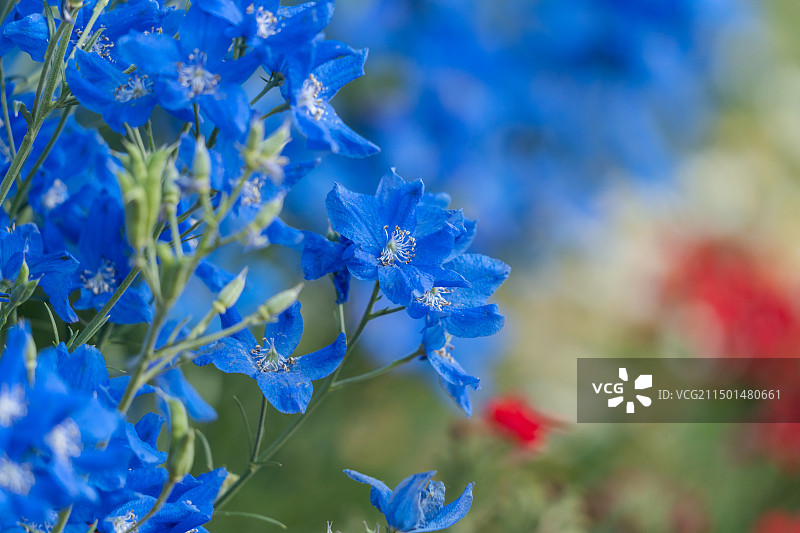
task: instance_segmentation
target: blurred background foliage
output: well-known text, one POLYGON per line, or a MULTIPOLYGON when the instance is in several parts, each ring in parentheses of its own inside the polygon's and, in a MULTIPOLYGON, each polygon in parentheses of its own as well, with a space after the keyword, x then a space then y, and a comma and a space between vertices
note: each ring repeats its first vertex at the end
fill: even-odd
MULTIPOLYGON (((423 178, 430 191, 448 191, 467 216, 479 219, 479 239, 473 250, 503 258, 514 270, 497 297, 507 317, 507 328, 494 339, 458 344, 459 360, 483 379, 472 418, 466 419, 451 404, 421 363, 335 393, 275 458, 280 464, 262 470, 227 510, 255 510, 288 524, 293 531, 324 532, 328 519, 343 533, 363 531, 362 520, 374 525, 381 515, 370 506, 366 488, 345 478, 342 468, 353 468, 394 485, 411 472, 438 469, 452 500, 468 481, 476 481, 474 508, 453 532, 800 532, 800 429, 792 425, 575 425, 575 370, 577 357, 800 356, 800 23, 800 11, 792 0, 757 3, 707 0, 523 0, 509 1, 339 0, 329 36, 371 49, 366 76, 337 96, 337 110, 355 129, 384 148, 382 154, 362 162, 330 157, 291 193, 285 218, 294 225, 324 232, 321 205, 332 179, 367 193, 390 164, 406 179, 423 178)), ((234 394, 254 425, 261 394, 247 378, 191 367, 187 376, 220 413, 219 420, 202 428, 214 451, 213 462, 237 472, 246 467, 247 433, 234 394)), ((398 315, 376 322, 341 375, 355 375, 406 354, 417 341, 398 315)), ((313 350, 331 341, 336 330, 330 286, 323 281, 311 283, 302 296, 306 323, 322 325, 306 331, 300 349, 313 350)), ((257 271, 265 290, 288 285, 297 257, 283 251, 267 251, 279 266, 257 271)), ((273 527, 244 519, 217 517, 211 531, 273 527)), ((269 412, 266 438, 277 435, 291 417, 269 412)), ((357 320, 364 297, 354 294, 349 323, 357 320)))

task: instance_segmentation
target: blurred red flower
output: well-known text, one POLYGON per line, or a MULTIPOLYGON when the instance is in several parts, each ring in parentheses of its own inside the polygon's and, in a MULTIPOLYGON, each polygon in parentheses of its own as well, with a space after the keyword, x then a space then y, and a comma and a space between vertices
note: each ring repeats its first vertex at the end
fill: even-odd
POLYGON ((522 396, 505 396, 491 399, 488 404, 486 411, 486 418, 492 428, 504 436, 509 437, 521 447, 528 449, 537 448, 542 445, 549 430, 556 423, 551 419, 543 415, 532 408, 522 396))
POLYGON ((800 532, 800 515, 790 515, 783 511, 774 510, 763 514, 756 522, 753 528, 753 533, 796 533, 800 532))

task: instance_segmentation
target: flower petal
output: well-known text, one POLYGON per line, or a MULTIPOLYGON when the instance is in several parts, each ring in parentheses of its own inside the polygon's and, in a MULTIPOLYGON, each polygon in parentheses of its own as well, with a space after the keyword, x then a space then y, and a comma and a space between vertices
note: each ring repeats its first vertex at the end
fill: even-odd
POLYGON ((393 491, 384 513, 389 526, 400 531, 410 531, 422 521, 424 516, 420 500, 421 492, 436 472, 431 471, 412 475, 404 479, 393 491))
POLYGON ((413 529, 414 533, 423 533, 445 529, 450 527, 462 519, 470 510, 473 498, 472 491, 475 482, 468 484, 460 496, 454 501, 443 507, 439 514, 419 528, 413 529))
POLYGON ((344 473, 349 477, 355 481, 366 484, 371 485, 370 497, 372 505, 376 507, 380 512, 385 514, 388 502, 392 492, 385 483, 381 481, 353 470, 345 469, 344 473))
POLYGON ((346 336, 341 332, 332 344, 319 350, 303 356, 297 359, 292 370, 298 371, 302 373, 312 380, 322 379, 335 371, 341 364, 347 348, 346 336))
POLYGON ((313 387, 310 379, 301 373, 291 371, 287 372, 261 372, 255 378, 258 384, 268 401, 279 411, 286 414, 303 413, 312 397, 313 387))
POLYGON ((303 319, 300 311, 301 307, 300 302, 295 302, 287 309, 280 314, 277 322, 269 323, 265 326, 264 336, 266 343, 263 350, 268 350, 268 343, 273 340, 277 352, 284 357, 288 357, 293 353, 300 341, 303 331, 303 319))

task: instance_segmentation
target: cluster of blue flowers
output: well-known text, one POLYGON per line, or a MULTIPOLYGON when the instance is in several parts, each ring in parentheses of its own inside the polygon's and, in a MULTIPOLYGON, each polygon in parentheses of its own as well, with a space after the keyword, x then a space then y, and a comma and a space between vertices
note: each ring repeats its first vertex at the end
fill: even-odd
MULTIPOLYGON (((468 415, 472 411, 466 390, 479 388, 479 378, 468 373, 452 356, 452 339, 489 336, 503 328, 504 318, 489 299, 510 273, 504 262, 469 251, 477 224, 449 205, 449 196, 425 192, 422 180, 407 181, 391 171, 382 178, 374 195, 354 192, 336 183, 325 201, 330 227, 326 235, 292 228, 277 216, 293 186, 319 163, 318 157, 291 162, 285 153, 295 131, 305 138, 306 150, 360 158, 375 154, 379 148, 344 124, 329 102, 341 87, 363 75, 367 52, 327 38, 321 33, 333 17, 333 0, 282 7, 277 0, 195 0, 192 4, 167 0, 21 0, 0 5, 0 206, 0 324, 6 345, 0 357, 0 531, 129 533, 205 531, 202 527, 282 445, 329 391, 369 379, 414 360, 430 364, 445 390, 468 415), (185 377, 180 366, 189 362, 251 377, 263 393, 262 416, 248 469, 238 477, 221 468, 192 477, 195 431, 190 421, 213 421, 217 414, 185 377), (215 258, 270 246, 281 245, 298 252, 294 267, 308 281, 329 275, 335 289, 331 309, 339 316, 340 333, 312 354, 295 353, 304 330, 297 287, 277 293, 248 314, 238 302, 242 294, 260 289, 247 279, 247 264, 237 276, 220 267, 215 258), (369 322, 402 311, 417 325, 418 350, 367 374, 339 378, 344 362, 369 322), (100 350, 128 324, 145 324, 146 333, 120 369, 112 370, 100 350), (353 333, 346 332, 344 311, 352 279, 373 283, 373 293, 353 333), (189 318, 180 308, 183 294, 194 277, 213 292, 207 313, 189 318), (286 431, 262 451, 263 418, 268 406, 295 416, 286 431), (268 112, 259 112, 257 102, 275 87, 281 102, 268 112), (167 452, 156 446, 165 420, 169 421, 167 452), (285 113, 288 119, 269 132, 267 117, 285 113), (149 411, 133 423, 129 411, 133 403, 149 411), (265 324, 261 343, 248 329, 265 324), (260 87, 253 98, 245 88, 260 87)), ((444 486, 429 472, 408 477, 393 493, 381 482, 348 470, 349 477, 373 486, 372 501, 385 516, 390 530, 422 532, 447 528, 465 516, 472 502, 471 485, 451 505, 444 506, 444 486)))

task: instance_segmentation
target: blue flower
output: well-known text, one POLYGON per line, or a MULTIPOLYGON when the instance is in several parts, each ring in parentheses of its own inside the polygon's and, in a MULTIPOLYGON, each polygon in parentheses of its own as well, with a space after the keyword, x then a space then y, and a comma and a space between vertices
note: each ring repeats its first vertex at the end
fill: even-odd
POLYGON ((405 479, 392 491, 381 481, 352 470, 344 470, 345 474, 354 480, 371 486, 370 497, 371 502, 386 518, 389 527, 401 533, 421 533, 441 530, 450 527, 461 520, 468 512, 472 503, 472 489, 475 483, 470 483, 456 500, 445 506, 445 488, 442 482, 432 480, 435 471, 414 474, 405 479))
MULTIPOLYGON (((80 289, 80 298, 74 303, 75 309, 100 309, 108 300, 131 269, 128 257, 130 251, 124 236, 124 211, 118 200, 103 192, 95 201, 81 231, 78 243, 77 257, 81 264, 74 279, 74 287, 80 289)), ((110 312, 110 321, 121 324, 147 322, 153 319, 153 308, 150 301, 152 296, 147 285, 142 283, 126 290, 110 312)))
POLYGON ((286 7, 280 6, 280 0, 199 0, 193 4, 210 14, 227 21, 234 27, 227 29, 226 35, 233 37, 244 37, 249 45, 259 48, 268 47, 268 53, 272 55, 300 47, 313 39, 332 20, 334 0, 326 0, 304 3, 296 6, 286 7))
POLYGON ((31 223, 0 232, 0 277, 5 280, 14 281, 24 260, 29 268, 29 279, 35 279, 49 297, 51 304, 58 315, 67 322, 75 322, 78 318, 69 303, 69 297, 72 287, 71 279, 78 267, 78 261, 70 254, 64 250, 56 253, 44 253, 42 238, 36 225, 31 223))
MULTIPOLYGON (((264 334, 263 345, 258 343, 249 331, 243 330, 207 347, 194 362, 200 366, 212 363, 220 370, 227 373, 241 373, 254 378, 267 399, 275 408, 284 413, 304 412, 312 396, 313 391, 312 380, 325 378, 336 370, 343 360, 346 349, 346 340, 344 334, 340 334, 332 344, 313 353, 297 357, 292 356, 302 336, 303 325, 299 301, 279 315, 278 322, 267 324, 264 334)), ((240 322, 241 318, 234 307, 220 317, 224 328, 240 322)))
POLYGON ((454 346, 449 342, 449 337, 439 325, 432 328, 426 329, 423 334, 423 345, 425 352, 425 358, 438 375, 440 384, 445 391, 464 412, 469 417, 472 413, 472 408, 467 389, 468 387, 474 390, 480 389, 480 379, 468 373, 452 355, 454 346))
MULTIPOLYGON (((115 46, 118 38, 132 31, 154 31, 170 11, 162 9, 156 0, 131 0, 101 15, 93 29, 103 28, 103 32, 95 42, 90 51, 94 55, 105 58, 113 62, 119 60, 115 46)), ((42 4, 34 0, 26 2, 27 7, 18 10, 28 15, 7 24, 2 34, 22 50, 30 54, 35 61, 42 62, 49 42, 50 36, 46 18, 42 13, 42 4)), ((91 16, 93 8, 98 0, 91 0, 85 4, 76 17, 74 29, 70 36, 72 47, 76 44, 91 16)), ((58 4, 50 0, 50 4, 58 4)))
POLYGON ((350 157, 366 157, 379 152, 379 148, 346 126, 329 102, 344 85, 364 75, 363 67, 367 56, 367 50, 355 50, 337 41, 324 40, 320 37, 298 52, 287 57, 269 60, 265 66, 267 70, 277 71, 283 74, 286 81, 281 87, 281 93, 290 105, 293 120, 298 130, 306 136, 308 149, 324 150, 350 157))
POLYGON ((424 233, 417 228, 416 207, 423 195, 423 181, 406 182, 392 171, 383 177, 374 196, 354 193, 336 184, 327 197, 326 204, 332 228, 355 244, 349 248, 345 259, 348 269, 353 276, 362 280, 378 280, 382 291, 392 303, 407 305, 415 298, 420 297, 433 288, 436 282, 464 286, 469 284, 458 274, 444 269, 441 265, 451 254, 454 246, 456 230, 448 223, 437 229, 430 227, 431 233, 424 233))
POLYGON ((303 231, 304 238, 301 259, 301 264, 305 279, 310 281, 331 273, 337 296, 336 303, 341 304, 348 301, 351 275, 347 269, 344 259, 344 254, 353 243, 347 239, 334 232, 330 239, 309 231, 303 231))
POLYGON ((224 60, 232 40, 219 31, 217 19, 197 9, 190 9, 180 26, 180 41, 164 35, 132 33, 119 40, 120 53, 129 64, 135 64, 140 76, 147 75, 159 104, 180 119, 189 122, 193 121, 192 104, 197 104, 202 114, 217 126, 223 134, 239 139, 246 134, 250 118, 250 109, 246 94, 240 84, 254 72, 258 64, 258 59, 253 53, 234 61, 224 60))
POLYGON ((504 317, 499 314, 497 305, 484 303, 508 277, 510 272, 510 267, 501 261, 479 254, 463 254, 444 264, 444 267, 457 273, 470 283, 467 288, 462 285, 450 286, 447 282, 439 283, 421 295, 412 299, 408 304, 407 311, 412 318, 426 318, 426 327, 441 324, 444 331, 454 336, 469 338, 492 335, 498 332, 504 324, 504 317))
POLYGON ((125 132, 125 124, 135 128, 143 125, 149 120, 151 113, 157 102, 154 92, 154 83, 147 74, 136 72, 127 74, 99 55, 78 50, 66 69, 66 77, 71 91, 84 107, 100 114, 112 130, 121 133, 125 132))
POLYGON ((97 360, 104 361, 95 348, 83 346, 65 358, 56 358, 56 349, 45 350, 35 359, 35 348, 26 323, 9 329, 5 349, 0 360, 0 527, 13 525, 24 516, 28 520, 38 521, 47 518, 50 510, 73 504, 90 504, 99 498, 90 478, 107 466, 99 455, 97 445, 109 439, 121 422, 121 417, 112 408, 106 407, 94 393, 95 386, 103 377, 94 371, 97 360))

